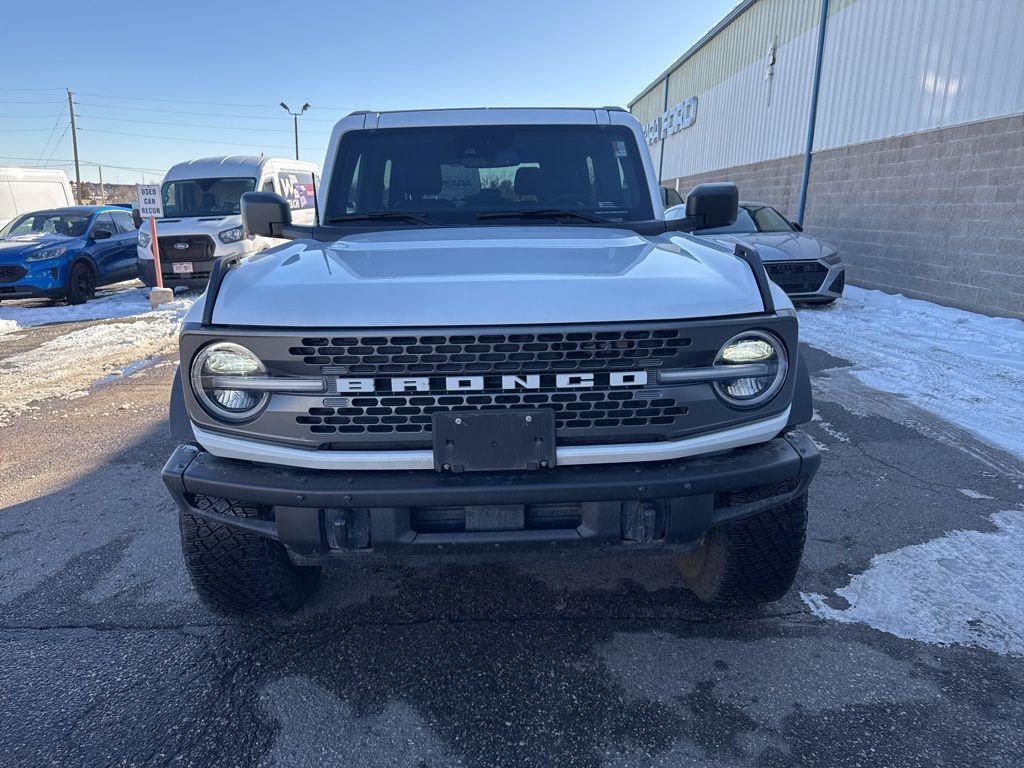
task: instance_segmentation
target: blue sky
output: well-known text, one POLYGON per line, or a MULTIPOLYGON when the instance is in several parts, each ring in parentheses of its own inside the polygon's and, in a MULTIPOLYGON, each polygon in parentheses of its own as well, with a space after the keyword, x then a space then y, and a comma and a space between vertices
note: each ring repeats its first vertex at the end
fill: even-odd
MULTIPOLYGON (((11 3, 4 11, 5 38, 0 62, 0 165, 34 166, 40 159, 55 166, 72 158, 64 88, 72 88, 77 105, 80 157, 88 163, 103 163, 105 181, 131 183, 154 178, 175 162, 202 156, 236 153, 292 154, 292 123, 277 103, 314 105, 299 121, 302 158, 321 162, 332 123, 352 110, 469 106, 624 105, 733 7, 736 0, 686 0, 643 4, 615 1, 546 0, 363 3, 323 0, 237 3, 185 0, 137 3, 71 3, 42 1, 11 3)), ((97 180, 96 165, 83 165, 83 180, 97 180)))

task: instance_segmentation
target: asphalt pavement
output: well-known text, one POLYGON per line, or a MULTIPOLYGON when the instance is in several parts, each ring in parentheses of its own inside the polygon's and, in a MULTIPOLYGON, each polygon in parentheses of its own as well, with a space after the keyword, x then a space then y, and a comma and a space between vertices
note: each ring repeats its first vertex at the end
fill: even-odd
POLYGON ((0 766, 610 766, 1021 766, 1024 762, 1024 659, 972 647, 931 645, 890 635, 860 624, 828 622, 811 614, 798 592, 831 594, 869 566, 872 557, 960 529, 992 531, 989 515, 1019 503, 1022 463, 939 421, 883 393, 851 390, 845 362, 810 349, 819 418, 806 429, 825 450, 822 469, 811 491, 811 518, 805 559, 794 590, 778 604, 747 612, 709 610, 681 588, 671 562, 660 557, 363 567, 328 572, 312 602, 293 618, 271 623, 234 623, 208 613, 190 590, 179 549, 176 512, 158 473, 171 448, 164 415, 173 365, 165 359, 75 400, 48 400, 0 430, 0 766))

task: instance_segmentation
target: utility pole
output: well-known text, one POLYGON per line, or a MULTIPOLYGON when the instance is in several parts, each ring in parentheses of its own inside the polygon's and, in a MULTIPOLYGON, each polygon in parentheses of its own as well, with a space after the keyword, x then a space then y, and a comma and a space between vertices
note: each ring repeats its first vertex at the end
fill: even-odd
POLYGON ((70 118, 70 124, 72 137, 76 179, 76 198, 81 199, 81 178, 78 148, 76 123, 72 93, 68 88, 67 95, 70 118))
POLYGON ((299 158, 298 130, 298 117, 310 108, 310 103, 304 103, 301 109, 297 112, 292 112, 287 104, 283 102, 280 102, 280 106, 293 117, 294 128, 295 156, 297 161, 299 158))
POLYGON ((100 205, 105 205, 105 191, 103 177, 102 166, 98 166, 99 178, 100 200, 100 205))

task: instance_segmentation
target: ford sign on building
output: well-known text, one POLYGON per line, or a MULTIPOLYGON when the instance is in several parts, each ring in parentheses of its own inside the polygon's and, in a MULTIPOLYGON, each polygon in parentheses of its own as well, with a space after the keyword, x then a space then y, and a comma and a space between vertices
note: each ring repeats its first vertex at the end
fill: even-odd
POLYGON ((632 100, 630 109, 640 122, 662 184, 685 193, 700 181, 735 181, 742 200, 765 202, 840 250, 852 283, 994 314, 1024 317, 1024 45, 1024 1, 1006 0, 746 0, 632 100))

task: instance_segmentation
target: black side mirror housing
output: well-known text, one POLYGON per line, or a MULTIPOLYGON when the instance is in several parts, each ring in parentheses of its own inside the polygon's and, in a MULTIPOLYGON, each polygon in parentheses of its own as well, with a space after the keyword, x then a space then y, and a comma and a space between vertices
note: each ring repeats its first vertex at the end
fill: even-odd
POLYGON ((738 215, 738 190, 735 184, 727 182, 698 184, 690 191, 686 199, 686 218, 701 222, 698 229, 726 226, 735 223, 738 215))
POLYGON ((248 234, 268 237, 285 238, 290 237, 284 230, 292 224, 291 209, 287 201, 281 196, 274 193, 253 191, 244 193, 241 197, 241 214, 244 227, 248 234))
POLYGON ((113 234, 111 231, 105 229, 94 229, 90 237, 94 240, 100 240, 112 238, 113 234))
POLYGON ((803 232, 803 227, 799 223, 790 221, 793 230, 797 232, 803 232))

